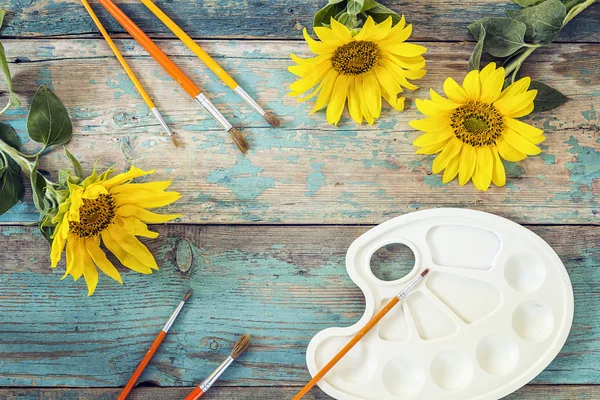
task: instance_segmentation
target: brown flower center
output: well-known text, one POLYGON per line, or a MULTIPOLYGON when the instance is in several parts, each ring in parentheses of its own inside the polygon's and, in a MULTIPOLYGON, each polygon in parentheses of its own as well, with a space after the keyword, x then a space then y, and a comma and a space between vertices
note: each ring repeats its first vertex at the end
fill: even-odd
POLYGON ((99 234, 111 224, 115 216, 115 202, 111 195, 107 194, 101 194, 95 199, 83 199, 83 205, 79 208, 80 222, 69 221, 69 231, 81 238, 87 238, 95 236, 99 234))
POLYGON ((455 110, 451 116, 451 126, 456 137, 465 143, 475 147, 480 147, 494 145, 497 139, 501 137, 505 129, 503 117, 499 111, 492 105, 476 101, 472 101, 455 110))
POLYGON ((353 41, 337 48, 334 53, 332 59, 332 63, 335 70, 342 75, 358 75, 363 74, 371 70, 378 64, 380 51, 378 47, 375 43, 367 41, 353 41))

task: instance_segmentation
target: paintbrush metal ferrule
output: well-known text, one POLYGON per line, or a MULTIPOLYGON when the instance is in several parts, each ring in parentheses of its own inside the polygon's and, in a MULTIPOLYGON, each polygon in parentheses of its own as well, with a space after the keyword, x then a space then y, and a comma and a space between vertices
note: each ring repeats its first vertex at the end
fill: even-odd
POLYGON ((401 300, 406 297, 417 284, 428 274, 430 270, 426 269, 408 284, 396 297, 400 300, 401 300))
POLYGON ((186 302, 182 300, 177 307, 167 322, 162 329, 166 334, 169 331, 186 302))
POLYGON ((241 86, 237 86, 234 90, 235 93, 247 103, 256 111, 262 116, 264 116, 266 112, 241 86))
POLYGON ((228 356, 205 380, 198 386, 203 392, 207 392, 209 390, 225 371, 233 362, 235 358, 228 356))
POLYGON ((161 126, 166 133, 170 136, 174 135, 173 134, 173 133, 168 126, 160 113, 156 107, 155 107, 151 109, 152 113, 158 121, 161 126))
POLYGON ((196 100, 206 111, 209 114, 222 126, 225 131, 229 132, 233 127, 214 105, 203 93, 199 93, 195 98, 196 100))

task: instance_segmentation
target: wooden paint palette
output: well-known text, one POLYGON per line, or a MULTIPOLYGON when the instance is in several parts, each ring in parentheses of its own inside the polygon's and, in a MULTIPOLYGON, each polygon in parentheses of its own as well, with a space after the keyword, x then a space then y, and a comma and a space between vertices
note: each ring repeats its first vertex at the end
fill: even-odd
POLYGON ((428 267, 432 271, 402 303, 394 309, 320 381, 319 386, 328 394, 337 399, 497 400, 525 385, 550 364, 565 343, 571 327, 574 309, 573 293, 569 277, 563 264, 551 247, 537 235, 518 224, 494 215, 477 211, 458 209, 435 209, 412 213, 392 219, 370 230, 353 242, 347 254, 346 263, 348 274, 364 293, 366 301, 366 312, 358 323, 350 327, 325 329, 312 338, 307 351, 307 365, 313 377, 367 321, 412 279, 428 267), (371 270, 370 259, 377 250, 392 243, 405 243, 415 254, 415 266, 409 274, 401 279, 388 282, 378 279, 371 270))

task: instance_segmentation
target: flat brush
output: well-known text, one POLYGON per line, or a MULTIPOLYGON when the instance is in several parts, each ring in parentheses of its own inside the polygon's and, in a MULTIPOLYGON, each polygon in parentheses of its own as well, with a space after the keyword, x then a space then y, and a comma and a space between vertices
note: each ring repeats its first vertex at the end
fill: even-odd
POLYGON ((238 340, 234 346, 230 354, 208 377, 185 398, 185 400, 196 400, 202 397, 219 378, 225 371, 248 347, 250 343, 250 336, 247 334, 243 334, 238 340))
POLYGON ((281 125, 279 119, 271 112, 265 111, 228 73, 208 54, 184 31, 151 0, 139 0, 159 19, 216 75, 232 90, 256 111, 273 127, 278 127, 281 125))
POLYGON ((124 58, 106 30, 89 4, 87 0, 81 0, 82 4, 101 33, 108 45, 134 85, 154 116, 165 131, 169 136, 175 147, 178 147, 178 143, 173 133, 166 123, 150 97, 124 58))
POLYGON ((206 96, 202 93, 199 87, 167 56, 127 15, 111 0, 97 0, 119 23, 171 76, 176 81, 181 85, 183 89, 203 107, 205 111, 213 117, 231 136, 235 144, 242 153, 246 153, 249 147, 248 143, 240 131, 233 127, 206 96))
POLYGON ((190 297, 192 293, 192 289, 189 289, 167 322, 159 333, 140 363, 118 397, 118 400, 125 400, 146 367, 164 339, 186 302, 190 297))
POLYGON ((406 286, 398 295, 393 298, 351 339, 349 343, 344 346, 329 363, 324 366, 305 386, 303 389, 296 394, 293 400, 298 400, 308 393, 312 387, 320 381, 345 355, 393 308, 393 307, 406 297, 406 296, 431 270, 426 269, 406 286))

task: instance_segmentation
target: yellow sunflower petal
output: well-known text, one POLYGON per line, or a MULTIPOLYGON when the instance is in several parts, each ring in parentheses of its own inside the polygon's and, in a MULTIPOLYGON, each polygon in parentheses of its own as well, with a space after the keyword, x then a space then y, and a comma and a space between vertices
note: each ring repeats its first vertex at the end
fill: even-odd
POLYGON ((65 279, 72 271, 75 264, 82 262, 81 255, 79 259, 77 259, 77 255, 80 255, 79 251, 81 250, 79 245, 80 240, 78 238, 72 237, 71 240, 68 240, 66 246, 66 263, 65 274, 61 278, 61 280, 65 279))
POLYGON ((366 102, 368 108, 372 116, 376 119, 380 117, 381 109, 382 105, 381 100, 381 95, 380 86, 375 75, 371 73, 366 73, 363 78, 363 84, 364 86, 362 92, 366 102))
POLYGON ((419 147, 429 146, 437 143, 447 141, 455 136, 452 131, 442 131, 438 132, 427 133, 423 134, 413 141, 412 145, 419 147))
POLYGON ((116 220, 117 225, 121 227, 131 234, 137 236, 149 238, 156 238, 160 235, 156 232, 150 231, 145 223, 136 218, 132 217, 126 217, 128 218, 121 217, 117 217, 116 220))
POLYGON ((145 171, 135 167, 136 166, 132 166, 129 171, 125 172, 126 173, 119 174, 105 181, 103 185, 107 190, 113 187, 130 181, 135 178, 147 175, 153 174, 156 170, 145 171))
POLYGON ((534 102, 532 102, 527 106, 526 106, 520 110, 511 113, 510 117, 514 118, 518 118, 523 117, 530 114, 534 109, 534 102))
POLYGON ((63 222, 59 223, 56 228, 52 244, 50 257, 51 259, 51 268, 55 268, 59 262, 66 244, 66 235, 61 234, 65 227, 69 228, 68 227, 67 215, 65 214, 63 218, 63 222))
POLYGON ((460 154, 463 149, 463 142, 456 138, 452 138, 446 145, 442 151, 434 160, 432 165, 432 169, 433 173, 438 173, 444 169, 448 164, 450 160, 460 154))
POLYGON ((494 164, 493 168, 492 181, 496 186, 501 187, 506 184, 506 178, 505 169, 501 159, 498 153, 498 149, 493 146, 492 151, 494 158, 494 164))
POLYGON ((333 32, 330 28, 324 27, 314 27, 314 31, 317 36, 322 42, 339 45, 344 43, 343 42, 343 41, 338 38, 333 32))
POLYGON ((472 180, 476 188, 482 191, 487 191, 491 183, 494 167, 494 155, 490 147, 485 146, 477 149, 477 162, 474 173, 473 172, 472 180))
POLYGON ((376 25, 373 19, 369 16, 367 20, 364 24, 360 31, 354 38, 354 40, 359 41, 363 41, 370 40, 378 30, 376 25))
POLYGON ((443 88, 446 95, 452 102, 462 104, 467 103, 469 100, 466 93, 462 87, 453 79, 449 77, 444 81, 443 88))
POLYGON ((527 155, 536 155, 541 153, 541 149, 528 140, 511 129, 507 129, 503 135, 503 139, 511 146, 517 150, 527 155))
POLYGON ((294 82, 290 86, 290 90, 293 91, 289 94, 292 96, 296 96, 308 91, 322 81, 325 76, 332 68, 319 68, 315 67, 314 72, 294 82))
MULTIPOLYGON (((91 239, 85 239, 85 249, 97 267, 108 276, 113 279, 122 284, 122 279, 118 271, 111 262, 107 258, 105 253, 100 249, 99 244, 99 238, 93 238, 91 239)), ((84 272, 85 275, 85 269, 84 272)))
POLYGON ((544 141, 546 139, 543 135, 544 131, 531 125, 515 119, 506 117, 504 120, 507 127, 515 131, 523 136, 533 143, 538 144, 544 141))
POLYGON ((123 217, 133 217, 137 218, 146 223, 164 223, 180 217, 182 214, 157 214, 134 205, 125 205, 117 208, 116 214, 123 217))
POLYGON ((499 154, 504 159, 508 161, 515 162, 521 161, 527 157, 527 155, 520 151, 516 149, 506 142, 503 138, 499 138, 496 142, 499 154))
POLYGON ((343 113, 346 100, 347 96, 348 84, 349 77, 345 75, 339 75, 337 79, 327 108, 326 115, 327 120, 329 124, 337 125, 343 113))
POLYGON ((417 98, 415 102, 417 108, 420 112, 426 116, 430 117, 434 117, 442 115, 446 115, 449 116, 451 112, 445 109, 438 104, 430 100, 423 100, 417 98))
POLYGON ((476 149, 472 146, 465 144, 461 151, 459 163, 459 184, 462 186, 466 184, 471 178, 475 169, 477 161, 477 154, 476 149))
POLYGON ((505 99, 509 98, 516 95, 521 94, 527 91, 530 85, 531 80, 529 77, 525 77, 508 86, 507 88, 502 91, 500 96, 499 101, 505 99))
POLYGON ((537 90, 532 90, 516 95, 501 99, 495 102, 494 105, 504 116, 510 117, 514 117, 517 115, 523 116, 522 112, 524 108, 525 109, 529 109, 531 105, 532 105, 537 94, 537 90))
POLYGON ((86 284, 88 288, 88 296, 91 296, 94 292, 97 286, 98 282, 98 272, 91 259, 88 254, 84 254, 82 258, 84 259, 83 266, 83 275, 85 279, 86 284))
POLYGON ((387 19, 380 23, 376 25, 376 32, 369 39, 375 42, 379 41, 390 35, 390 31, 391 32, 393 21, 391 16, 387 18, 387 19))
POLYGON ((501 67, 497 69, 495 67, 495 63, 490 63, 479 74, 481 86, 481 90, 480 101, 487 103, 492 103, 498 99, 502 90, 505 76, 504 73, 504 68, 501 67))
POLYGON ((467 97, 471 101, 475 101, 479 100, 481 93, 481 85, 479 77, 479 70, 471 70, 466 76, 464 80, 462 85, 467 97))
POLYGON ((329 102, 331 98, 336 81, 339 74, 336 70, 332 68, 323 79, 323 87, 319 93, 317 100, 313 109, 313 113, 325 107, 329 102))
POLYGON ((120 206, 128 204, 136 205, 143 208, 156 208, 163 207, 172 203, 181 198, 181 194, 177 192, 155 192, 142 190, 137 192, 131 192, 114 195, 113 198, 117 206, 120 206))
POLYGON ((453 180, 458 175, 459 169, 459 162, 460 156, 456 156, 449 160, 449 161, 444 171, 442 182, 443 183, 445 184, 453 180))
POLYGON ((352 34, 348 28, 343 24, 339 22, 332 17, 330 20, 330 24, 332 32, 335 35, 341 40, 345 43, 350 42, 352 39, 352 34))
POLYGON ((410 90, 417 90, 419 87, 407 81, 405 76, 406 74, 404 70, 396 65, 392 63, 388 62, 381 62, 381 66, 389 72, 393 78, 396 83, 410 90))
POLYGON ((423 119, 409 121, 409 125, 415 129, 427 132, 434 132, 445 131, 451 129, 450 123, 450 119, 446 116, 440 117, 431 117, 423 119))
POLYGON ((359 124, 362 124, 363 116, 361 112, 360 105, 360 97, 357 90, 354 77, 350 79, 348 94, 348 109, 351 116, 354 121, 359 124))
POLYGON ((152 274, 152 269, 148 266, 144 264, 139 260, 122 248, 119 242, 111 236, 109 229, 105 229, 101 234, 102 240, 107 249, 113 253, 121 263, 121 264, 130 269, 136 272, 144 274, 152 274))
POLYGON ((110 189, 109 193, 113 195, 129 192, 146 191, 161 192, 167 189, 171 184, 173 180, 168 180, 166 181, 161 181, 141 183, 136 183, 124 184, 114 187, 110 189))
POLYGON ((389 92, 382 91, 383 96, 386 101, 396 110, 399 111, 403 111, 405 106, 405 97, 402 96, 398 96, 398 94, 393 94, 392 96, 389 92))
POLYGON ((428 155, 435 154, 445 149, 447 145, 447 142, 443 141, 441 142, 419 148, 416 152, 416 154, 423 154, 428 155))
MULTIPOLYGON (((400 30, 394 30, 390 32, 386 38, 378 42, 378 45, 384 49, 384 50, 392 52, 391 49, 406 41, 412 33, 412 25, 409 25, 404 28, 400 30)), ((394 53, 397 54, 404 55, 410 57, 423 54, 426 50, 426 47, 424 51, 418 54, 413 52, 409 53, 394 53)))
POLYGON ((398 44, 390 45, 383 47, 384 50, 389 52, 393 54, 405 57, 415 57, 423 54, 427 52, 427 48, 423 46, 411 43, 407 43, 403 42, 398 44))
POLYGON ((310 37, 305 27, 303 33, 304 38, 309 48, 314 54, 331 53, 335 52, 336 45, 332 45, 317 41, 310 37))
POLYGON ((128 232, 113 225, 112 225, 107 229, 109 232, 111 237, 118 242, 120 247, 137 260, 146 265, 152 269, 158 270, 158 267, 153 256, 146 246, 140 242, 137 238, 128 232))
POLYGON ((395 64, 396 65, 407 70, 420 70, 426 67, 426 63, 424 56, 408 57, 404 57, 385 52, 380 53, 380 60, 383 61, 395 64))
POLYGON ((430 89, 430 96, 433 102, 435 103, 440 107, 446 110, 452 111, 461 106, 461 104, 452 101, 443 97, 438 94, 432 89, 430 89))

